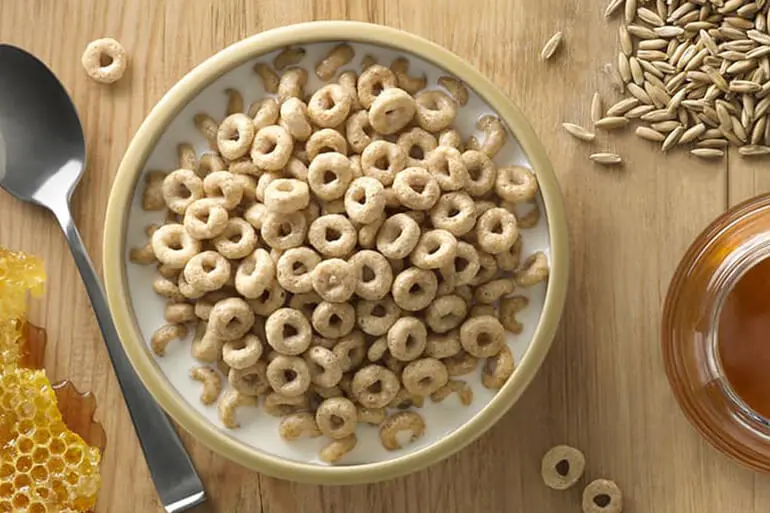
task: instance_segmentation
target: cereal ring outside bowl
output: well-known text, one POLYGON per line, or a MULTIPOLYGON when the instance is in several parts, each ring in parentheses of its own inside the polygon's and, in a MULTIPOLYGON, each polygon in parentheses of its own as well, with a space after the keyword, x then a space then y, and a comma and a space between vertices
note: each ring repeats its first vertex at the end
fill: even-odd
POLYGON ((502 91, 457 56, 421 38, 388 27, 352 22, 314 22, 267 31, 234 44, 195 68, 165 95, 140 127, 124 157, 113 186, 105 223, 104 272, 109 301, 123 345, 143 382, 166 411, 200 443, 249 468, 271 475, 298 481, 331 484, 349 484, 389 479, 424 468, 463 448, 494 424, 516 401, 536 373, 546 355, 560 317, 566 292, 568 265, 566 221, 559 186, 544 151, 528 122, 502 91), (176 146, 186 142, 199 151, 209 145, 193 124, 194 115, 204 112, 218 115, 217 122, 223 120, 227 99, 222 91, 232 87, 242 92, 245 106, 262 98, 261 82, 252 70, 256 62, 270 63, 284 47, 302 47, 307 53, 299 64, 309 75, 304 93, 310 94, 323 84, 315 75, 315 65, 342 40, 355 49, 354 59, 344 68, 359 72, 364 55, 374 55, 379 63, 389 63, 402 56, 409 58, 409 76, 428 76, 430 88, 441 75, 455 76, 467 86, 470 94, 467 106, 458 109, 454 129, 483 143, 485 135, 474 127, 479 116, 494 114, 500 117, 509 132, 505 144, 493 160, 498 168, 519 164, 534 171, 540 185, 536 199, 543 217, 535 228, 521 231, 524 239, 522 261, 536 250, 547 255, 551 270, 547 281, 516 292, 528 296, 529 306, 516 315, 524 329, 520 335, 505 339, 514 356, 516 370, 500 391, 487 390, 471 375, 460 378, 469 382, 475 395, 471 406, 461 406, 455 395, 436 405, 428 399, 419 411, 428 429, 422 437, 392 453, 382 448, 376 426, 358 425, 356 432, 357 444, 334 465, 327 464, 317 455, 329 442, 322 437, 287 443, 279 435, 280 420, 248 405, 238 407, 238 430, 224 429, 214 408, 199 403, 200 384, 189 378, 188 372, 195 364, 189 352, 189 342, 169 345, 164 358, 155 358, 149 346, 150 335, 163 324, 164 299, 153 293, 154 266, 138 266, 127 261, 130 248, 145 245, 144 227, 149 223, 163 224, 164 211, 145 212, 141 208, 144 175, 152 170, 176 170, 176 146))

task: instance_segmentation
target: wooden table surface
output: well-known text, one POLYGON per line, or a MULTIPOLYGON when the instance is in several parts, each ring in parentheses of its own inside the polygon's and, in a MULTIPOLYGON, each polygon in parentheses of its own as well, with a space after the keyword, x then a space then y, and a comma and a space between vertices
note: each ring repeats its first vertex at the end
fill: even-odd
MULTIPOLYGON (((709 447, 692 429, 676 405, 663 371, 658 336, 662 304, 671 275, 688 244, 711 220, 731 205, 769 189, 767 161, 746 162, 733 150, 725 161, 704 163, 678 151, 666 156, 631 133, 599 136, 593 147, 621 152, 628 164, 621 170, 602 169, 586 160, 591 148, 570 138, 559 128, 562 121, 588 122, 590 97, 597 89, 608 102, 616 99, 601 66, 617 57, 617 19, 607 23, 602 15, 606 0, 303 0, 1 0, 0 5, 0 41, 26 47, 51 66, 73 96, 86 129, 89 167, 74 199, 74 214, 93 259, 100 266, 104 214, 113 176, 133 133, 162 94, 195 65, 232 42, 267 29, 313 19, 354 19, 398 27, 437 42, 469 61, 505 90, 524 111, 544 143, 560 179, 568 210, 572 255, 570 291, 561 327, 546 363, 517 406, 484 436, 451 459, 408 477, 370 486, 328 487, 295 484, 252 473, 216 455, 185 435, 185 440, 207 486, 215 512, 511 513, 580 511, 580 487, 558 493, 543 487, 538 469, 541 455, 554 444, 569 443, 583 449, 587 457, 587 478, 609 477, 623 487, 627 512, 681 513, 764 512, 770 510, 770 479, 741 468, 709 447), (130 71, 112 88, 88 80, 79 62, 87 42, 106 35, 120 39, 131 55, 130 71), (548 64, 538 59, 542 44, 558 29, 565 33, 565 48, 548 64)), ((51 337, 45 364, 54 379, 71 378, 80 389, 94 391, 109 441, 103 465, 104 481, 96 513, 161 512, 79 276, 58 229, 49 215, 0 193, 0 244, 44 256, 49 275, 47 296, 32 307, 31 320, 45 324, 51 337)))

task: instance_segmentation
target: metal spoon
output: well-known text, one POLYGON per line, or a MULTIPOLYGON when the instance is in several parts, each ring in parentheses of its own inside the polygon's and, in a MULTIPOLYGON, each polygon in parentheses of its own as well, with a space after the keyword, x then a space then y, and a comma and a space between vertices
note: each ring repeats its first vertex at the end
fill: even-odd
POLYGON ((63 230, 85 285, 153 480, 166 512, 171 513, 184 511, 205 501, 206 495, 201 481, 178 435, 167 417, 137 377, 124 351, 107 305, 102 287, 71 216, 69 204, 73 192, 84 170, 85 156, 85 142, 79 118, 68 94, 52 72, 38 59, 22 50, 8 45, 0 45, 0 186, 18 199, 36 204, 52 212, 63 230))

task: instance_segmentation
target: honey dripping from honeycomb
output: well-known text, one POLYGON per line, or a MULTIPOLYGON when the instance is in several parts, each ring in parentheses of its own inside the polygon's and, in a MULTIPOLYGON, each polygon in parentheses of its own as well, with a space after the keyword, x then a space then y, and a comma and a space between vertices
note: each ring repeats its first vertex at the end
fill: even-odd
POLYGON ((92 397, 79 395, 69 383, 55 390, 43 370, 34 368, 42 359, 45 342, 45 331, 26 323, 26 294, 39 295, 43 290, 44 272, 41 260, 0 248, 0 513, 51 513, 86 512, 94 507, 100 483, 99 464, 101 456, 100 448, 88 445, 82 437, 69 428, 60 408, 67 413, 74 412, 67 420, 76 420, 103 443, 104 435, 101 427, 91 422, 94 406, 92 397))

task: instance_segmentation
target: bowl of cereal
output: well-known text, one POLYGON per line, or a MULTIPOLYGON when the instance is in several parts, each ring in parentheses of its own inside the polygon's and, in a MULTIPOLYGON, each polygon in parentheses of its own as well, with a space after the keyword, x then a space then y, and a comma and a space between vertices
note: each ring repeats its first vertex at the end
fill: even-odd
POLYGON ((568 260, 566 223, 559 186, 543 149, 524 117, 494 85, 454 54, 416 36, 382 26, 350 22, 314 22, 267 31, 234 44, 196 67, 162 98, 138 130, 120 166, 109 200, 104 247, 105 280, 110 306, 126 350, 141 379, 171 417, 204 444, 240 464, 271 475, 299 481, 338 484, 378 481, 414 471, 451 455, 482 434, 511 407, 535 375, 550 347, 562 310, 567 288, 568 260))

